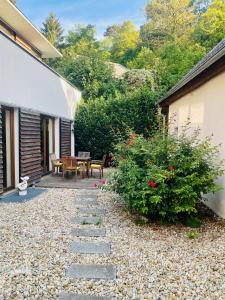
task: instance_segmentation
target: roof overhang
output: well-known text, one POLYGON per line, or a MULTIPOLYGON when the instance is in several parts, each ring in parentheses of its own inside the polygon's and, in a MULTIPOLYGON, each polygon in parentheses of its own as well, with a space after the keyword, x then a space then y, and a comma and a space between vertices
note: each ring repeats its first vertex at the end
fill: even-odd
POLYGON ((40 32, 23 14, 19 9, 8 0, 0 0, 0 19, 10 27, 14 31, 24 39, 32 46, 40 52, 43 58, 52 58, 61 57, 62 55, 40 32))
POLYGON ((192 69, 173 87, 157 102, 161 107, 169 105, 186 94, 192 91, 208 81, 219 74, 225 71, 225 39, 218 44, 192 69))

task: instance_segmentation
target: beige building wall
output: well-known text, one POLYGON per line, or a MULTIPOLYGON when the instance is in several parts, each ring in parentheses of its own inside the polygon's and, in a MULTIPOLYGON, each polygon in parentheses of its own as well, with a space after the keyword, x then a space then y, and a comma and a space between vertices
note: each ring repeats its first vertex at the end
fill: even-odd
MULTIPOLYGON (((179 99, 169 106, 170 129, 178 134, 180 133, 184 124, 189 120, 191 128, 200 128, 202 136, 209 136, 213 134, 213 142, 216 144, 221 144, 220 158, 225 159, 225 72, 223 72, 195 90, 179 99)), ((224 190, 208 197, 206 204, 214 210, 221 217, 225 218, 225 176, 224 176, 218 180, 224 186, 224 190)))

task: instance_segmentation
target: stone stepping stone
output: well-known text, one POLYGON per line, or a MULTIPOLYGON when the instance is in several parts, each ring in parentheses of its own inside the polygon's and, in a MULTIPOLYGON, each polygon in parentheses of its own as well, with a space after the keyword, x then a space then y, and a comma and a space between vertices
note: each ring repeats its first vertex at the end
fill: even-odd
POLYGON ((102 219, 98 217, 86 216, 88 217, 82 216, 84 217, 75 217, 71 219, 71 222, 74 224, 87 225, 92 224, 96 225, 100 225, 102 221, 102 219))
POLYGON ((102 215, 106 213, 106 210, 105 209, 95 208, 91 208, 81 207, 83 208, 79 208, 79 212, 85 214, 100 215, 102 215))
POLYGON ((111 244, 109 243, 100 243, 82 242, 72 242, 70 250, 74 253, 85 254, 110 254, 111 252, 111 244))
POLYGON ((73 236, 82 237, 82 236, 85 237, 105 237, 106 235, 106 229, 104 228, 96 228, 98 229, 92 228, 76 228, 72 230, 72 234, 73 236))
POLYGON ((67 293, 69 294, 65 293, 63 293, 59 296, 59 300, 116 300, 116 298, 112 297, 105 297, 90 295, 82 295, 67 293))
POLYGON ((96 201, 97 200, 97 196, 95 195, 78 195, 74 198, 77 200, 82 201, 88 201, 86 200, 91 201, 96 201))
POLYGON ((75 203, 77 206, 85 206, 89 205, 98 206, 98 202, 94 200, 76 200, 75 203))
POLYGON ((77 195, 98 195, 100 192, 100 190, 96 189, 91 189, 83 188, 85 189, 81 189, 77 190, 76 196, 77 195))
POLYGON ((112 280, 116 279, 116 267, 112 265, 88 265, 72 264, 66 272, 66 276, 72 278, 83 279, 108 280, 112 280))

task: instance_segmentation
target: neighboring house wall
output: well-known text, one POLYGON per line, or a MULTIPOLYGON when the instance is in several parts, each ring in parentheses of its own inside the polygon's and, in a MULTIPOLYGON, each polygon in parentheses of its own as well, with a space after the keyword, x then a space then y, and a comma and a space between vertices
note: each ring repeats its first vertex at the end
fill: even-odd
MULTIPOLYGON (((200 127, 202 136, 209 136, 213 135, 212 139, 215 144, 221 144, 221 149, 220 156, 223 160, 225 157, 225 72, 223 72, 195 90, 172 103, 169 107, 169 118, 171 123, 170 128, 172 131, 177 125, 178 133, 182 130, 182 125, 186 124, 188 117, 192 128, 192 129, 200 127)), ((206 204, 214 210, 219 216, 225 217, 225 176, 218 181, 224 186, 224 190, 212 196, 206 204)))

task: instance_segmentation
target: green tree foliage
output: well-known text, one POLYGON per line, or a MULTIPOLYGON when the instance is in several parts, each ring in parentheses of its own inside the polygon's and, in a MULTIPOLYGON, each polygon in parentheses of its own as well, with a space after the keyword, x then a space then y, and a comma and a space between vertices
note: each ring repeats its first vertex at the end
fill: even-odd
POLYGON ((212 0, 192 0, 191 3, 192 8, 193 6, 193 10, 196 15, 201 16, 202 14, 206 12, 212 0))
POLYGON ((141 32, 142 40, 151 48, 153 48, 164 41, 180 39, 184 36, 186 36, 194 30, 195 16, 191 9, 191 0, 151 0, 147 5, 145 10, 147 19, 147 24, 143 26, 141 32))
POLYGON ((61 71, 68 80, 83 91, 83 97, 85 100, 92 99, 96 99, 102 97, 106 99, 110 97, 114 97, 116 95, 118 82, 113 76, 113 71, 111 66, 107 63, 98 58, 94 57, 82 56, 76 56, 76 58, 72 60, 69 60, 67 64, 63 63, 62 65, 58 66, 58 69, 63 68, 61 71))
POLYGON ((188 42, 183 44, 169 43, 164 44, 164 46, 158 51, 157 56, 159 61, 157 73, 158 86, 162 89, 163 93, 174 85, 204 56, 205 52, 205 48, 196 43, 188 42))
POLYGON ((57 19, 54 13, 50 13, 46 20, 43 22, 43 26, 41 29, 41 31, 43 34, 50 42, 52 44, 56 47, 60 47, 63 41, 63 29, 59 19, 57 19))
POLYGON ((155 113, 156 109, 155 104, 155 99, 152 93, 148 87, 142 87, 123 95, 119 95, 115 98, 112 98, 107 101, 101 98, 97 101, 91 100, 80 105, 76 114, 75 134, 76 148, 78 151, 85 150, 90 151, 93 157, 98 159, 107 153, 113 152, 117 143, 124 140, 128 137, 130 130, 140 133, 142 133, 146 136, 151 135, 155 121, 155 113))
POLYGON ((221 0, 213 0, 207 11, 203 13, 198 24, 196 32, 196 39, 200 41, 202 44, 204 46, 209 50, 213 47, 225 37, 225 2, 221 0))
POLYGON ((79 24, 72 30, 69 30, 66 38, 66 42, 67 46, 72 46, 77 44, 81 42, 82 41, 86 41, 87 43, 96 42, 95 37, 94 38, 96 30, 94 26, 90 24, 86 26, 79 24))
MULTIPOLYGON (((147 3, 145 11, 146 15, 146 21, 139 31, 131 21, 125 21, 121 24, 112 24, 106 29, 103 40, 98 40, 95 35, 95 25, 77 25, 66 34, 63 45, 59 40, 60 47, 63 57, 56 60, 46 61, 73 84, 82 90, 84 102, 77 111, 76 118, 76 144, 78 150, 90 150, 99 159, 104 152, 112 151, 116 142, 126 137, 129 128, 141 134, 147 135, 147 131, 151 132, 149 125, 155 122, 155 110, 154 101, 180 80, 215 44, 225 37, 225 5, 223 0, 152 0, 147 3), (115 78, 111 67, 110 62, 120 63, 131 69, 121 78, 115 78), (145 97, 148 88, 150 95, 145 97)), ((51 38, 51 27, 54 33, 58 32, 56 21, 46 20, 43 33, 51 38)), ((53 40, 58 35, 53 34, 53 40)))
POLYGON ((108 27, 105 34, 106 38, 110 41, 109 45, 110 45, 111 58, 113 61, 126 64, 126 61, 130 59, 128 58, 133 55, 133 52, 135 52, 137 45, 139 41, 139 32, 136 27, 130 20, 126 21, 121 25, 115 25, 108 27))

